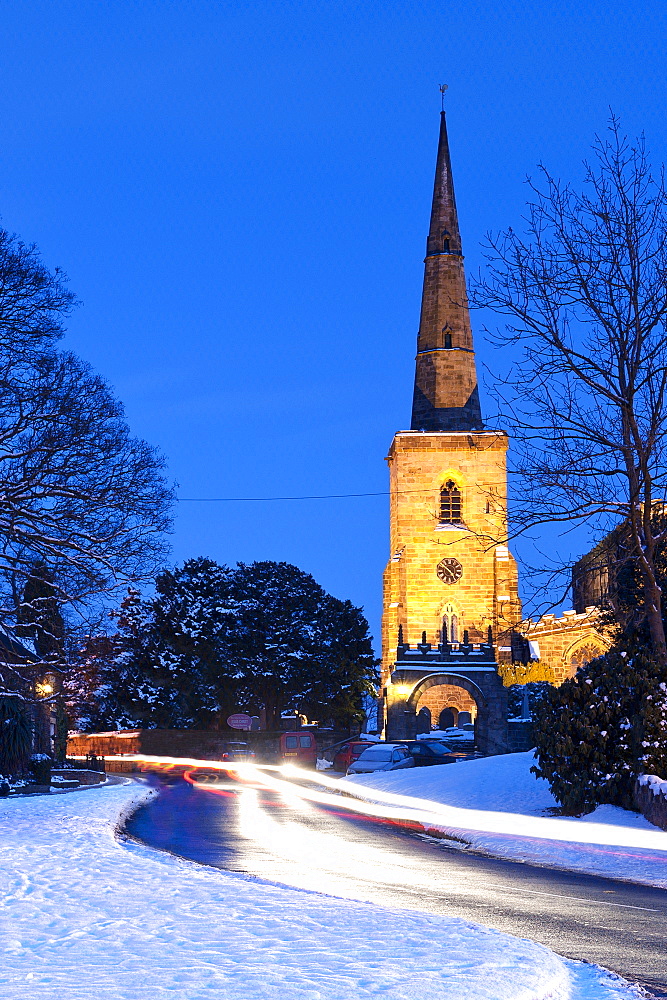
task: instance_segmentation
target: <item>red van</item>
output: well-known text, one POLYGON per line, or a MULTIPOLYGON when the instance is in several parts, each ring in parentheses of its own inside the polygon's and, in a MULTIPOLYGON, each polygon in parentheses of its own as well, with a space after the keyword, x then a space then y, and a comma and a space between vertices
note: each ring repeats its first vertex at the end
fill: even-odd
POLYGON ((283 761, 287 763, 292 763, 298 766, 315 768, 317 761, 317 748, 314 734, 304 730, 296 732, 284 732, 280 738, 280 754, 283 761))

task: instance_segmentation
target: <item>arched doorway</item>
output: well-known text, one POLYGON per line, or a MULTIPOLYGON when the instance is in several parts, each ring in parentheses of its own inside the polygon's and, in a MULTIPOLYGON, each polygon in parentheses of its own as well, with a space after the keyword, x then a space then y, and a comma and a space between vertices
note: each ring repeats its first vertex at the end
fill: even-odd
POLYGON ((437 722, 440 729, 456 726, 458 718, 460 712, 467 712, 474 721, 477 714, 477 706, 475 700, 468 691, 457 685, 445 684, 437 684, 423 691, 416 706, 417 713, 426 708, 428 709, 432 720, 437 722))
POLYGON ((466 694, 472 703, 476 714, 475 737, 478 749, 484 754, 495 754, 507 752, 507 695, 497 671, 484 671, 475 674, 475 681, 466 675, 452 672, 433 673, 422 677, 414 686, 405 703, 405 709, 414 712, 425 694, 435 688, 446 686, 451 686, 466 694))

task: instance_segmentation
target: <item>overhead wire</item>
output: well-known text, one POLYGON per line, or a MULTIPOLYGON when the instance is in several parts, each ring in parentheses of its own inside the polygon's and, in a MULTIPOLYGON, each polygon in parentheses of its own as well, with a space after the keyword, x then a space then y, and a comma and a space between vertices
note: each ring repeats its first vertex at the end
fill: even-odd
MULTIPOLYGON (((287 501, 318 500, 357 498, 387 496, 391 495, 389 491, 363 493, 331 495, 310 495, 286 497, 214 497, 177 497, 178 502, 264 502, 287 501)), ((394 495, 405 495, 419 493, 432 493, 431 489, 426 490, 402 491, 394 495)))

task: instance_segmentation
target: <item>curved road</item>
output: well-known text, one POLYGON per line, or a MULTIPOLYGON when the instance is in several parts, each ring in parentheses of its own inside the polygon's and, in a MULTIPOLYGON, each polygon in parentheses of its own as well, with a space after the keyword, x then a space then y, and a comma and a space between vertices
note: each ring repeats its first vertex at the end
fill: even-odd
POLYGON ((160 784, 160 795, 132 816, 126 826, 129 836, 197 862, 312 891, 357 900, 460 917, 542 943, 566 957, 597 963, 643 985, 652 995, 667 998, 667 891, 601 878, 489 858, 442 841, 435 841, 346 811, 344 798, 338 808, 315 805, 290 794, 242 786, 226 778, 216 783, 214 793, 178 780, 160 784))

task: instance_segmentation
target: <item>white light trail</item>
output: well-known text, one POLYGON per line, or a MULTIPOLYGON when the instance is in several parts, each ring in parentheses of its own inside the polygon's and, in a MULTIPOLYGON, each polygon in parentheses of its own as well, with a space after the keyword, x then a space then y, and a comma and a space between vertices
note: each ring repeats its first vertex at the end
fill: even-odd
MULTIPOLYGON (((370 817, 443 832, 463 833, 470 831, 515 837, 577 844, 602 845, 610 849, 621 848, 660 852, 657 862, 667 865, 667 831, 638 829, 610 824, 580 821, 575 819, 540 817, 495 811, 488 811, 450 806, 431 800, 392 793, 360 786, 345 779, 332 779, 322 772, 309 771, 291 765, 260 765, 241 762, 228 763, 192 758, 167 757, 136 754, 105 758, 109 760, 131 761, 150 766, 224 771, 235 774, 242 781, 262 785, 286 796, 370 817), (330 791, 296 784, 296 780, 322 786, 330 791)), ((201 789, 215 790, 201 783, 201 789)))

